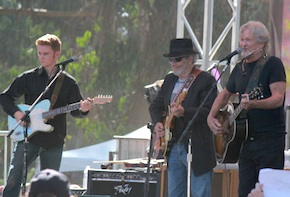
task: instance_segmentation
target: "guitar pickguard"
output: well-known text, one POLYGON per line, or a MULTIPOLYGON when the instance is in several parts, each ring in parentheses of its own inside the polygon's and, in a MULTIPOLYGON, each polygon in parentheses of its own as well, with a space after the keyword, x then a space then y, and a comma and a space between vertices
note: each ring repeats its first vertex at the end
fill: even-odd
MULTIPOLYGON (((30 124, 27 131, 27 136, 31 136, 32 135, 37 131, 41 131, 48 132, 52 131, 53 127, 50 125, 44 123, 42 116, 42 112, 48 111, 50 106, 50 101, 48 100, 44 100, 36 104, 34 109, 30 112, 29 116, 30 120, 30 124)), ((18 125, 10 136, 12 140, 16 141, 20 141, 24 140, 24 135, 25 127, 18 125)), ((8 117, 8 129, 11 130, 16 126, 17 122, 13 117, 9 116, 8 117)), ((28 109, 29 111, 30 105, 21 104, 17 106, 19 107, 19 108, 24 114, 28 109)))

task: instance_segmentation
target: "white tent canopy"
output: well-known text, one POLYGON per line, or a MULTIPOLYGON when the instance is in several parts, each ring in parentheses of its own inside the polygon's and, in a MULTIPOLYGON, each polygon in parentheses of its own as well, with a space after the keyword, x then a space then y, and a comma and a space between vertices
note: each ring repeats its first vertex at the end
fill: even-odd
POLYGON ((70 150, 66 151, 63 152, 60 170, 61 172, 76 171, 83 171, 87 165, 88 166, 95 168, 100 168, 101 163, 99 164, 94 164, 93 161, 104 161, 108 160, 109 152, 111 151, 115 151, 116 149, 116 140, 111 140, 98 144, 77 149, 70 150))
MULTIPOLYGON (((92 163, 95 161, 108 161, 109 159, 109 152, 116 152, 117 150, 117 139, 113 139, 108 141, 93 145, 81 148, 65 151, 63 152, 61 165, 60 170, 62 172, 83 171, 86 167, 87 166, 98 169, 101 165, 103 163, 92 163)), ((124 136, 125 137, 131 138, 146 139, 150 140, 150 130, 146 127, 148 126, 144 126, 124 136)))

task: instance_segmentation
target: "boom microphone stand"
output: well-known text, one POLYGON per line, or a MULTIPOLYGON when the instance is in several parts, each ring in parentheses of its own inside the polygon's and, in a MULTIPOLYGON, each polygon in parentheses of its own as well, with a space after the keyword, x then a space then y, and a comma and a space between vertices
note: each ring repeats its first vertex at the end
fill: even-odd
POLYGON ((36 105, 40 100, 43 96, 49 89, 54 82, 64 70, 67 63, 66 63, 59 65, 59 69, 60 68, 58 72, 48 85, 46 87, 44 90, 33 103, 29 108, 29 109, 25 111, 25 113, 22 118, 18 121, 14 128, 8 133, 6 137, 10 137, 18 126, 24 121, 25 122, 24 139, 24 156, 23 160, 24 164, 23 169, 22 186, 22 195, 24 196, 26 191, 26 187, 27 171, 28 166, 27 165, 27 152, 28 138, 27 133, 28 135, 29 119, 29 115, 36 105))
MULTIPOLYGON (((191 125, 192 126, 196 119, 201 109, 204 105, 205 102, 208 98, 210 94, 216 86, 218 81, 219 81, 226 70, 230 64, 230 59, 232 58, 228 58, 227 61, 226 65, 223 69, 219 77, 216 81, 212 86, 208 93, 202 102, 199 106, 196 112, 190 121, 185 129, 182 133, 181 137, 179 138, 178 143, 182 144, 183 139, 186 136, 188 136, 188 142, 189 140, 188 146, 187 163, 188 161, 187 178, 187 196, 190 197, 190 187, 191 183, 190 179, 191 173, 191 167, 192 155, 191 151, 192 149, 191 138, 192 130, 190 130, 191 125)), ((216 65, 218 66, 221 61, 216 65)))

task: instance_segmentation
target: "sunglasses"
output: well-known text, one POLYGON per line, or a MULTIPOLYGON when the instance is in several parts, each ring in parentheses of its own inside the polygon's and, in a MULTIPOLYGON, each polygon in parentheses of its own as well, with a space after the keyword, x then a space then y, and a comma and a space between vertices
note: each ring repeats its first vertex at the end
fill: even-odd
POLYGON ((183 57, 184 58, 189 56, 180 56, 182 57, 169 58, 169 62, 172 63, 177 63, 181 61, 182 61, 183 57))

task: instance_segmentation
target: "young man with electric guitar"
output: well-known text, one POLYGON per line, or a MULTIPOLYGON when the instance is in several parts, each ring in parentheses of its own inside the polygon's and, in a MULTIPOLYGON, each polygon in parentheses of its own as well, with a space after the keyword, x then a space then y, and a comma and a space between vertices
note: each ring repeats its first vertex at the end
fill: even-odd
POLYGON ((168 177, 168 197, 187 196, 187 190, 188 185, 187 180, 188 165, 187 154, 188 150, 189 136, 191 139, 191 148, 192 158, 188 158, 191 160, 190 179, 190 189, 192 197, 207 197, 211 196, 212 180, 212 171, 216 164, 213 140, 213 135, 206 122, 206 119, 213 102, 217 95, 217 91, 214 77, 206 72, 202 71, 194 65, 199 54, 193 49, 192 40, 184 38, 182 39, 172 39, 170 43, 170 53, 163 55, 168 58, 173 72, 168 74, 165 78, 161 88, 149 108, 149 110, 154 126, 154 130, 156 134, 157 144, 165 157, 167 161, 168 177), (190 134, 180 140, 182 134, 196 113, 199 107, 204 100, 205 101, 192 125, 190 125, 190 134), (208 99, 204 98, 209 94, 208 99))
POLYGON ((284 104, 286 88, 286 77, 284 67, 282 62, 279 58, 272 56, 268 56, 269 33, 265 26, 260 21, 250 21, 240 27, 240 40, 239 44, 242 49, 242 59, 233 70, 225 87, 215 100, 207 119, 207 123, 215 135, 216 138, 225 139, 224 143, 225 147, 232 143, 242 145, 235 151, 238 155, 239 173, 239 197, 246 197, 255 186, 258 179, 258 174, 260 169, 267 168, 283 169, 284 165, 285 131, 285 123, 284 104), (241 114, 232 125, 226 124, 230 121, 220 121, 219 116, 220 110, 228 104, 230 97, 238 93, 240 96, 240 106, 243 110, 241 114), (249 98, 249 96, 255 88, 261 89, 263 96, 249 98), (245 135, 244 141, 241 137, 235 142, 235 136, 240 136, 241 133, 245 135), (235 135, 232 140, 224 137, 231 133, 235 135), (245 125, 238 125, 241 121, 245 125))
MULTIPOLYGON (((22 140, 16 142, 15 147, 11 161, 8 178, 3 192, 2 197, 19 197, 19 194, 25 170, 25 163, 27 168, 39 155, 41 170, 49 168, 55 170, 59 170, 63 149, 64 141, 66 134, 66 115, 63 113, 48 119, 46 123, 52 126, 50 130, 36 132, 27 138, 29 143, 26 143, 22 140), (26 163, 24 160, 24 146, 27 147, 26 152, 26 163)), ((0 94, 0 102, 4 111, 18 122, 24 117, 24 112, 15 104, 15 100, 23 96, 26 105, 32 105, 45 89, 47 85, 54 77, 60 68, 56 65, 61 52, 61 40, 56 36, 51 34, 47 34, 36 40, 37 55, 41 66, 27 71, 18 76, 5 91, 0 94)), ((50 99, 52 109, 79 102, 79 108, 70 112, 73 117, 85 117, 88 113, 92 106, 90 98, 83 100, 78 86, 74 78, 64 71, 61 82, 57 81, 61 78, 56 80, 40 100, 48 102, 50 99)), ((34 119, 30 118, 30 122, 22 122, 20 126, 27 127, 33 124, 34 119)))

